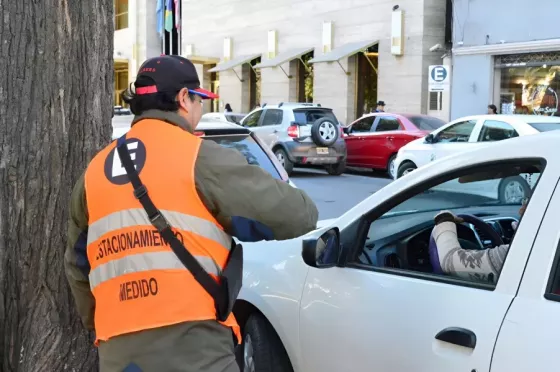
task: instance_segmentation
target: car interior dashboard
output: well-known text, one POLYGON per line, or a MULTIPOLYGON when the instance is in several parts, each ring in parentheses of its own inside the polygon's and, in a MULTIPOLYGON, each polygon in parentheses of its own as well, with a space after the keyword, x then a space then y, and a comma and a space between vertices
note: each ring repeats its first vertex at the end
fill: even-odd
MULTIPOLYGON (((430 236, 435 225, 433 219, 439 211, 430 211, 426 212, 398 212, 394 215, 383 217, 373 222, 370 226, 364 246, 358 257, 358 263, 370 266, 400 269, 429 273, 433 272, 432 266, 430 262, 429 251, 430 236)), ((514 205, 508 206, 491 206, 451 209, 454 214, 467 214, 477 217, 487 223, 502 239, 505 244, 510 244, 514 235, 513 222, 518 221, 518 214, 519 206, 514 205)), ((459 243, 463 249, 478 249, 493 248, 493 243, 488 235, 470 223, 457 224, 457 231, 459 243)))

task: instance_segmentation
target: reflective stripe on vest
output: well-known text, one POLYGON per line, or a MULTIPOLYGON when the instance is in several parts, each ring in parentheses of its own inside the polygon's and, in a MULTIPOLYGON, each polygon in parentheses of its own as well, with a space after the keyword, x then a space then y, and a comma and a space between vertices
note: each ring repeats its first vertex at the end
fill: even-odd
MULTIPOLYGON (((86 170, 85 185, 89 218, 87 253, 91 268, 89 276, 90 287, 95 298, 95 324, 97 341, 128 333, 190 321, 216 319, 214 302, 180 261, 150 222, 146 213, 134 196, 132 186, 122 171, 114 141, 94 158, 86 170)), ((153 201, 170 224, 174 233, 207 272, 217 280, 227 260, 232 241, 199 198, 194 179, 194 167, 201 140, 175 126, 156 120, 142 120, 134 125, 127 135, 127 142, 135 165, 153 201)), ((231 327, 239 339, 241 334, 232 314, 223 324, 231 327)))

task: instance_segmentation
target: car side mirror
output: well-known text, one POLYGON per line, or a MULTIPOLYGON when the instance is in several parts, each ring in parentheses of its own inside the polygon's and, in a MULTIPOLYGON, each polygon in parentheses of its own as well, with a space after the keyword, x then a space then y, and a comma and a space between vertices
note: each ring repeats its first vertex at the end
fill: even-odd
POLYGON ((350 128, 348 127, 342 127, 344 133, 346 134, 350 134, 350 128))
POLYGON ((305 263, 309 266, 317 268, 329 268, 337 265, 341 249, 340 244, 340 234, 339 229, 335 227, 325 232, 317 238, 316 236, 302 241, 302 257, 305 263))
POLYGON ((428 134, 425 138, 425 142, 430 144, 433 143, 437 142, 437 141, 436 137, 432 134, 428 134))

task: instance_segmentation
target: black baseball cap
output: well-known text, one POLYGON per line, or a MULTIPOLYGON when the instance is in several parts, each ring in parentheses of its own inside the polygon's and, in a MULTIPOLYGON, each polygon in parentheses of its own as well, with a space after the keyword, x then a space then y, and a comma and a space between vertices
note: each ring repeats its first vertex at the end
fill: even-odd
POLYGON ((143 63, 138 72, 135 84, 135 91, 136 95, 153 94, 159 92, 176 92, 183 88, 187 88, 189 93, 197 95, 204 99, 215 99, 220 97, 217 94, 201 88, 200 83, 196 69, 191 61, 183 57, 175 55, 161 55, 161 56, 148 59, 143 63), (149 85, 145 84, 150 81, 149 85))

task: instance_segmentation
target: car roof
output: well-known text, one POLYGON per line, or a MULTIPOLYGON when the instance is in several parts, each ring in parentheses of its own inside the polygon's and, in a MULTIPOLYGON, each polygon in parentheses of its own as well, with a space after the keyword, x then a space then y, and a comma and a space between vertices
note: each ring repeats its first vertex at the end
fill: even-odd
POLYGON ((286 102, 281 102, 283 103, 275 104, 267 104, 263 107, 260 108, 262 109, 266 109, 270 108, 281 109, 285 108, 288 109, 299 109, 304 108, 317 109, 332 110, 331 108, 323 107, 319 104, 312 103, 308 103, 286 102))
POLYGON ((462 117, 458 118, 452 121, 471 120, 478 120, 480 119, 491 120, 521 121, 527 123, 560 123, 560 117, 556 117, 536 115, 522 115, 500 114, 495 115, 488 114, 484 115, 474 115, 462 117))
POLYGON ((234 123, 232 123, 220 120, 209 120, 205 121, 200 121, 195 130, 200 131, 206 130, 221 129, 239 129, 243 131, 247 131, 247 129, 241 126, 234 123))

